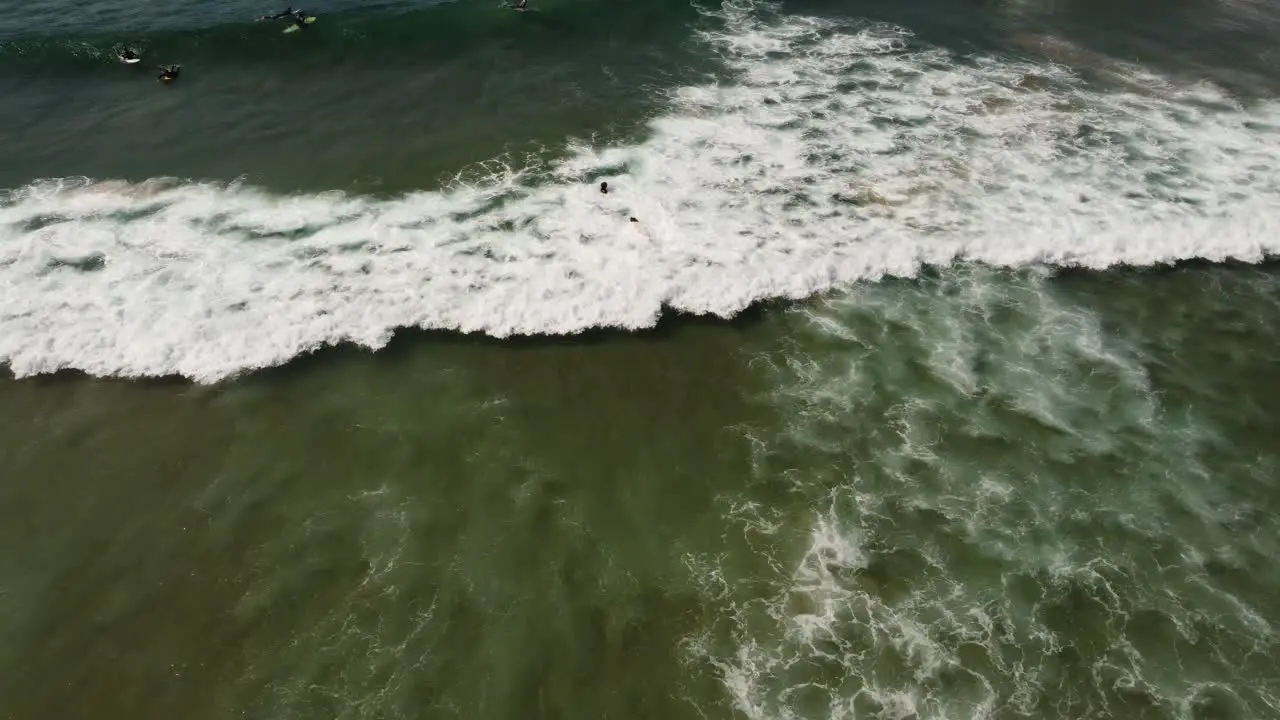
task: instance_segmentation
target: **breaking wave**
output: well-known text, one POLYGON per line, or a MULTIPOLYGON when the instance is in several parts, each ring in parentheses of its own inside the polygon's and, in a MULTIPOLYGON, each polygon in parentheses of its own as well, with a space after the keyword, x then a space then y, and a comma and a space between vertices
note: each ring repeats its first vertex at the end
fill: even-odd
POLYGON ((766 13, 756 5, 727 4, 706 40, 722 57, 732 76, 723 83, 677 88, 641 144, 603 149, 572 143, 565 158, 548 165, 516 170, 498 161, 439 192, 422 192, 388 200, 343 195, 273 196, 250 187, 158 180, 137 184, 75 180, 41 181, 0 196, 0 358, 18 377, 72 368, 100 376, 180 375, 208 383, 339 342, 379 348, 402 326, 494 335, 574 333, 597 327, 652 327, 665 309, 729 317, 762 298, 801 298, 863 280, 912 275, 925 265, 972 261, 996 265, 1106 266, 1166 262, 1189 258, 1258 260, 1280 249, 1280 104, 1245 106, 1211 86, 1182 87, 1127 66, 1109 68, 1128 81, 1099 89, 1057 63, 993 56, 962 56, 920 43, 904 28, 766 13))

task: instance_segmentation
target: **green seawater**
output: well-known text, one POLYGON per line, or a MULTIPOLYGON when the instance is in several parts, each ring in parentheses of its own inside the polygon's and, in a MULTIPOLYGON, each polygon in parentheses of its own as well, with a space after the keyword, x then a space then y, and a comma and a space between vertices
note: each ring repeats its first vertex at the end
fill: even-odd
POLYGON ((1269 717, 1276 698, 1277 545, 1277 276, 1273 269, 1197 267, 1168 272, 1047 276, 958 269, 913 282, 887 282, 795 308, 772 308, 733 324, 674 322, 657 332, 551 341, 479 341, 423 334, 376 354, 339 350, 216 387, 62 377, 3 384, 5 481, 2 492, 3 713, 10 717, 374 718, 645 717, 1269 717))

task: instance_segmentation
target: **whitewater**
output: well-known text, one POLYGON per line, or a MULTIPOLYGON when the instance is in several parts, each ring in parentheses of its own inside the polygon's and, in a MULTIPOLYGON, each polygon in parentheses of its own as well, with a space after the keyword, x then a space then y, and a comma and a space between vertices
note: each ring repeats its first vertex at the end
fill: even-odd
POLYGON ((1118 82, 1085 81, 1080 70, 1042 59, 958 54, 922 43, 903 28, 770 13, 749 2, 717 10, 718 28, 701 34, 726 65, 720 81, 670 90, 666 112, 651 121, 644 141, 605 149, 574 141, 558 160, 523 165, 496 160, 467 172, 441 190, 381 199, 338 193, 280 196, 247 186, 160 179, 139 183, 84 179, 41 180, 0 194, 0 359, 18 378, 73 368, 96 376, 182 376, 208 384, 343 341, 380 349, 398 328, 442 329, 496 336, 575 333, 594 328, 638 329, 653 326, 666 310, 730 317, 759 300, 802 298, 886 276, 912 276, 923 267, 965 263, 1103 268, 1194 259, 1258 261, 1280 250, 1280 103, 1244 102, 1209 84, 1186 84, 1122 62, 1091 69, 1118 82))

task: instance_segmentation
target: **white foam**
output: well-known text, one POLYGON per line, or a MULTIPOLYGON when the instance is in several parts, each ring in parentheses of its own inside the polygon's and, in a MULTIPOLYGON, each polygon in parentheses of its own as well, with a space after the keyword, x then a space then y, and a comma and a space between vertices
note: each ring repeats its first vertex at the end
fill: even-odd
POLYGON ((1241 108, 1212 88, 1103 91, 1086 87, 1062 66, 984 57, 957 58, 937 49, 909 49, 905 30, 888 27, 839 28, 826 20, 798 17, 764 21, 748 6, 728 4, 722 30, 707 37, 735 73, 735 84, 680 88, 642 145, 602 150, 577 146, 555 167, 497 173, 480 183, 382 201, 340 196, 275 197, 241 185, 48 183, 21 189, 0 202, 0 357, 19 377, 73 367, 98 375, 179 375, 210 382, 343 340, 380 348, 398 327, 441 328, 501 336, 652 326, 665 308, 729 317, 760 298, 801 298, 833 287, 964 259, 1004 265, 1039 263, 1101 267, 1199 258, 1255 261, 1280 249, 1280 105, 1241 108), (599 179, 610 181, 610 195, 596 192, 599 179))
MULTIPOLYGON (((921 282, 867 285, 796 311, 813 322, 791 325, 803 338, 754 358, 770 379, 761 398, 788 424, 771 435, 760 429, 747 434, 756 480, 725 499, 729 544, 685 563, 714 614, 683 646, 686 663, 712 669, 734 710, 759 720, 1133 715, 1136 702, 1151 716, 1192 718, 1225 708, 1241 718, 1278 705, 1265 682, 1280 644, 1264 600, 1274 595, 1270 578, 1229 579, 1205 568, 1212 556, 1221 567, 1252 568, 1276 553, 1223 523, 1251 500, 1237 494, 1251 471, 1223 471, 1211 453, 1222 430, 1186 400, 1158 392, 1147 371, 1195 340, 1138 337, 1077 296, 1052 289, 1046 273, 967 268, 921 282), (786 502, 760 501, 775 496, 781 481, 788 489, 786 502)), ((1188 334, 1204 325, 1182 322, 1188 334)))

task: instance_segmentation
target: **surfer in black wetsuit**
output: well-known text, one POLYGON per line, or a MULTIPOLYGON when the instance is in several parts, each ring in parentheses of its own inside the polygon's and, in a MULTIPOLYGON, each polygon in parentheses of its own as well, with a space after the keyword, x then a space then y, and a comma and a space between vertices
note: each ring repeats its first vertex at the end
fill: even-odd
POLYGON ((120 61, 128 64, 132 64, 140 61, 140 56, 133 49, 124 48, 119 51, 117 56, 120 61))
POLYGON ((306 28, 306 21, 307 17, 305 11, 300 9, 296 10, 288 6, 285 10, 275 15, 267 15, 257 18, 258 21, 267 20, 272 20, 285 18, 289 18, 302 29, 306 28))
POLYGON ((158 80, 162 82, 171 82, 177 79, 179 73, 180 67, 179 65, 168 65, 162 67, 157 77, 158 80))
POLYGON ((528 0, 517 0, 513 8, 519 11, 523 11, 527 10, 528 0))
POLYGON ((291 16, 295 18, 301 17, 303 14, 303 10, 295 10, 290 7, 288 7, 281 12, 274 15, 265 15, 255 19, 259 21, 279 19, 291 16))

